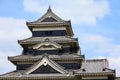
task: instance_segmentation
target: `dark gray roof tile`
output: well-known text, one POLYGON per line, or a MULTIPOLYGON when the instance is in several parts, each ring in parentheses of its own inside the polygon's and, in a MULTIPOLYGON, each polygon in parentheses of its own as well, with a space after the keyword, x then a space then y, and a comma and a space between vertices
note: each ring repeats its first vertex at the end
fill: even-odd
POLYGON ((67 42, 65 41, 70 42, 72 41, 73 42, 77 42, 77 38, 72 38, 65 36, 67 37, 63 36, 58 36, 60 37, 54 36, 56 37, 33 37, 23 40, 19 40, 18 42, 22 44, 23 43, 37 42, 43 42, 47 39, 51 40, 49 41, 58 42, 67 42))

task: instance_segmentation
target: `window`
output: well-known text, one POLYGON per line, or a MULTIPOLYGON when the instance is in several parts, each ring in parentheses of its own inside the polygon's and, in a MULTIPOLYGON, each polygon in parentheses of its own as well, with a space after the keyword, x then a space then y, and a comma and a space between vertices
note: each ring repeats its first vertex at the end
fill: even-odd
POLYGON ((50 36, 54 33, 51 31, 45 31, 45 35, 50 36))

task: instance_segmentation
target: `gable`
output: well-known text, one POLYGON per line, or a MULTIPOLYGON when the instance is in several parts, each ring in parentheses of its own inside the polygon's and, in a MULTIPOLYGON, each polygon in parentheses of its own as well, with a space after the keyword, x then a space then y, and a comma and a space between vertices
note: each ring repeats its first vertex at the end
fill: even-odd
POLYGON ((43 20, 40 22, 57 22, 57 20, 51 17, 48 17, 43 20))
POLYGON ((52 73, 61 73, 57 71, 49 65, 44 66, 46 65, 41 65, 40 67, 31 73, 32 74, 39 74, 52 73))
POLYGON ((39 19, 35 22, 63 22, 65 20, 63 20, 55 14, 53 13, 50 7, 49 8, 45 14, 46 15, 44 15, 39 19))
POLYGON ((30 74, 35 73, 33 74, 44 73, 62 73, 62 74, 67 72, 68 71, 64 70, 64 68, 52 60, 50 59, 45 55, 44 56, 42 59, 43 60, 40 60, 28 69, 27 70, 24 74, 30 74))

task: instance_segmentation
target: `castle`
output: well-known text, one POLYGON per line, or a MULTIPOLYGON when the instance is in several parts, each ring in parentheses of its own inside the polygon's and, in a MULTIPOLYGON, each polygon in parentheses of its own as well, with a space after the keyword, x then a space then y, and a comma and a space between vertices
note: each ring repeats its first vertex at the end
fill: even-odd
POLYGON ((115 70, 109 69, 108 62, 106 59, 93 59, 89 60, 85 59, 85 56, 81 54, 81 50, 79 45, 78 43, 78 39, 73 37, 74 35, 71 24, 71 21, 66 21, 57 16, 51 9, 50 6, 47 11, 42 17, 35 21, 31 22, 26 22, 26 24, 31 32, 32 32, 32 36, 29 38, 22 40, 18 40, 18 42, 21 46, 23 49, 23 51, 21 55, 10 57, 8 57, 9 61, 10 61, 16 66, 16 70, 12 72, 7 73, 2 75, 0 75, 0 80, 119 80, 116 76, 115 70))

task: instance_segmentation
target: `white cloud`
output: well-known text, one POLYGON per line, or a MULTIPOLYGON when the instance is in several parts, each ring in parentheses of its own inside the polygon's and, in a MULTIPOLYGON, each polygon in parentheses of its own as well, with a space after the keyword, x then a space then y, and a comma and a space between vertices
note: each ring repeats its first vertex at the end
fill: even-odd
POLYGON ((46 4, 45 2, 44 4, 44 0, 24 0, 24 2, 23 2, 25 10, 31 12, 36 12, 38 13, 45 12, 45 11, 47 8, 49 4, 51 4, 54 11, 57 15, 62 17, 64 19, 71 19, 73 23, 80 24, 94 25, 96 25, 96 23, 97 19, 101 19, 100 20, 104 18, 104 16, 110 14, 110 12, 109 5, 107 0, 96 0, 98 1, 94 0, 75 0, 77 1, 69 0, 65 0, 64 2, 60 0, 47 0, 46 4))
POLYGON ((0 52, 0 67, 1 71, 0 69, 0 74, 2 74, 15 70, 17 68, 9 61, 8 60, 8 54, 10 56, 14 56, 18 53, 10 52, 11 51, 7 52, 0 52), (9 67, 8 68, 8 66, 9 66, 9 67))
POLYGON ((87 45, 89 44, 90 46, 87 47, 92 47, 95 53, 104 54, 106 54, 112 56, 116 56, 114 57, 120 56, 119 52, 120 54, 120 44, 115 44, 114 39, 111 39, 101 35, 89 34, 85 34, 87 35, 83 35, 85 36, 80 39, 82 39, 81 42, 82 40, 84 44, 87 45))
POLYGON ((8 72, 15 69, 15 65, 14 67, 12 63, 8 61, 7 56, 13 56, 21 54, 22 50, 22 48, 18 45, 17 40, 25 38, 29 36, 30 36, 31 33, 30 32, 27 27, 25 22, 27 21, 23 19, 8 18, 0 17, 0 26, 1 24, 0 29, 0 67, 1 71, 0 69, 0 74, 8 72), (9 64, 9 68, 8 66, 9 64))
POLYGON ((39 0, 33 0, 35 1, 31 0, 24 0, 24 4, 23 2, 24 8, 25 10, 30 12, 37 13, 35 12, 39 13, 43 12, 43 10, 44 6, 41 7, 40 2, 39 0))
POLYGON ((26 20, 20 19, 10 18, 6 18, 0 17, 0 26, 1 24, 0 30, 1 28, 0 33, 0 38, 1 36, 0 41, 1 42, 3 43, 9 41, 10 42, 14 41, 15 42, 16 40, 16 43, 18 39, 20 39, 30 36, 30 34, 29 29, 28 31, 25 21, 26 23, 26 20))

